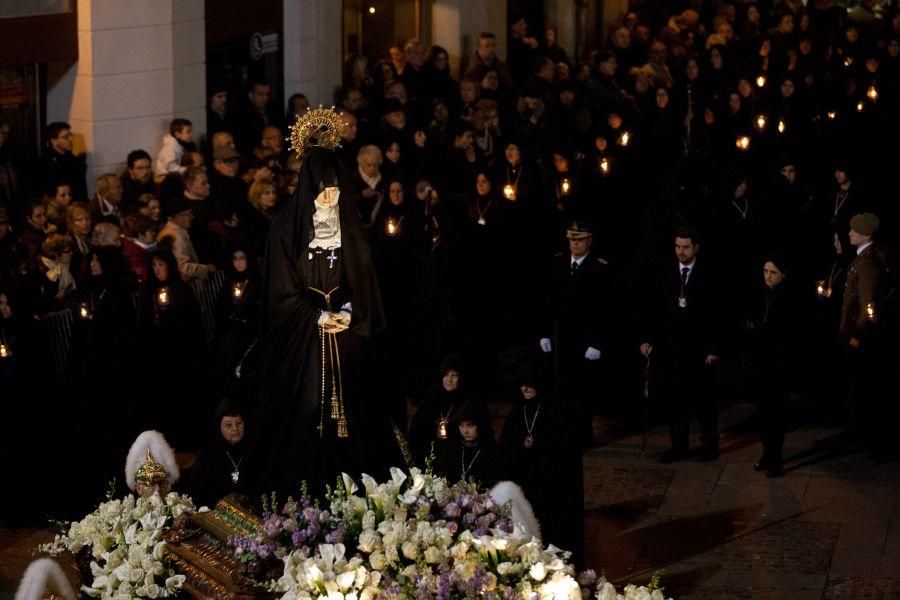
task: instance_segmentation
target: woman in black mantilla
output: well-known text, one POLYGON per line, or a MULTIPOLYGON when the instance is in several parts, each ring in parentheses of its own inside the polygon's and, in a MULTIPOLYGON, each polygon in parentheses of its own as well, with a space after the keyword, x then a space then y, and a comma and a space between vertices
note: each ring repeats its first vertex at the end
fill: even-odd
POLYGON ((197 506, 207 505, 211 507, 228 494, 243 491, 243 467, 245 423, 243 407, 228 399, 222 399, 213 417, 209 440, 200 450, 191 472, 190 494, 197 506))
POLYGON ((440 378, 426 393, 422 403, 413 417, 410 427, 409 438, 410 446, 417 465, 422 466, 433 452, 435 458, 440 457, 449 440, 459 437, 458 429, 452 422, 456 408, 460 407, 467 396, 464 390, 463 369, 459 357, 452 355, 445 357, 440 366, 440 378))
POLYGON ((572 431, 563 408, 556 400, 538 358, 523 364, 516 373, 510 391, 512 406, 501 431, 499 443, 510 478, 521 486, 541 525, 543 541, 572 552, 576 561, 583 561, 583 482, 581 449, 572 431))
POLYGON ((339 141, 330 134, 340 131, 340 119, 331 111, 320 109, 308 112, 293 128, 295 150, 313 146, 303 164, 296 192, 271 224, 263 286, 263 321, 260 342, 261 359, 255 425, 248 438, 246 462, 247 489, 254 492, 276 491, 295 494, 304 480, 316 494, 341 473, 380 472, 387 436, 376 438, 386 420, 371 389, 363 390, 359 383, 372 380, 362 370, 366 363, 361 359, 370 337, 384 327, 382 306, 368 247, 355 212, 355 196, 346 171, 333 150, 339 141))

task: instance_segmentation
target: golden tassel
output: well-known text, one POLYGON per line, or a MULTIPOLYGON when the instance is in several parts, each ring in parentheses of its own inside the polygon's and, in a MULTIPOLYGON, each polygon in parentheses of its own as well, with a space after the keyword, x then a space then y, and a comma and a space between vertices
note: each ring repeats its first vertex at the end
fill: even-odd
POLYGON ((340 413, 337 393, 333 391, 331 399, 331 420, 338 420, 340 417, 340 413))
POLYGON ((338 438, 347 438, 349 437, 346 419, 344 415, 341 415, 338 420, 337 425, 337 434, 338 438))

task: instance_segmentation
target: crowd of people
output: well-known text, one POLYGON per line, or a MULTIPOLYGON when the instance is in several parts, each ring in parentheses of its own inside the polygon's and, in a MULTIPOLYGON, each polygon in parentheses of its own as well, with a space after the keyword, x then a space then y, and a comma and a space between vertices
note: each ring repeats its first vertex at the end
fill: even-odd
MULTIPOLYGON (((592 415, 613 414, 630 424, 670 423, 671 445, 659 462, 718 459, 717 411, 723 381, 735 381, 758 406, 763 453, 756 467, 774 478, 782 474, 784 434, 797 417, 789 411, 793 395, 810 399, 799 418, 846 425, 848 444, 866 447, 875 461, 896 456, 887 396, 898 362, 892 248, 897 229, 892 146, 899 133, 900 11, 866 0, 849 10, 830 1, 638 3, 607 33, 606 43, 575 63, 551 26, 533 33, 524 17, 510 14, 506 62, 498 56, 496 35, 483 31, 454 79, 446 49, 406 39, 372 66, 363 55, 348 55, 336 105, 343 123, 339 153, 360 199, 354 208, 367 236, 387 323, 366 382, 378 407, 408 435, 410 455, 456 478, 518 479, 545 521, 562 512, 550 481, 580 482, 580 452, 593 443, 592 415), (502 431, 493 429, 486 402, 504 398, 512 405, 502 431), (688 421, 696 414, 703 443, 691 451, 688 421)), ((197 462, 221 471, 221 481, 197 489, 208 501, 227 490, 238 467, 244 420, 252 427, 251 355, 258 328, 268 228, 297 187, 302 161, 285 146, 289 126, 310 107, 301 93, 288 99, 286 115, 272 108, 269 84, 254 80, 237 96, 229 82, 208 84, 207 132, 199 137, 187 119, 174 119, 157 155, 133 150, 122 173, 101 174, 88 198, 84 156, 73 156, 70 125, 50 123, 42 156, 25 161, 0 137, 0 365, 4 389, 18 392, 10 448, 27 447, 37 435, 56 449, 110 461, 90 484, 100 488, 136 431, 159 428, 180 451, 212 444, 197 462), (67 370, 57 378, 48 354, 47 315, 74 310, 67 370), (222 280, 211 337, 203 328, 196 287, 212 277, 222 280)), ((565 523, 552 535, 574 549, 565 523)), ((34 489, 52 498, 55 478, 34 489)))

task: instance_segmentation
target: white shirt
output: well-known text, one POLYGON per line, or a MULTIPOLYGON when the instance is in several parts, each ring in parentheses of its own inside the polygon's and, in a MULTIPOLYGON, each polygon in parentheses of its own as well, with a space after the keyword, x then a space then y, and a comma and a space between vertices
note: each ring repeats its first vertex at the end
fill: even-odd
POLYGON ((864 244, 858 247, 857 248, 857 256, 858 256, 867 248, 872 245, 873 242, 869 242, 864 244))
POLYGON ((585 254, 579 258, 574 258, 576 257, 572 256, 571 257, 570 269, 572 269, 576 264, 579 269, 585 260, 589 254, 585 254))
POLYGON ((382 179, 380 171, 376 177, 370 177, 366 175, 363 171, 361 167, 358 167, 358 171, 362 179, 370 189, 375 189, 378 185, 382 179))
POLYGON ((685 268, 688 270, 686 275, 684 278, 685 286, 688 282, 692 274, 692 271, 695 265, 696 259, 695 259, 688 264, 683 264, 679 263, 679 276, 685 268))

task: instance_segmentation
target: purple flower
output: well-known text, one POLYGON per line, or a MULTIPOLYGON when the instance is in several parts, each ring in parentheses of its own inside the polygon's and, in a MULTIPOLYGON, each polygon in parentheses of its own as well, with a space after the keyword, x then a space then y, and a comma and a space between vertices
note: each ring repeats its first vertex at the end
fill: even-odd
POLYGON ((457 518, 461 515, 461 510, 459 505, 455 503, 449 503, 444 509, 444 514, 448 517, 453 518, 457 518))
POLYGON ((454 522, 448 522, 446 526, 448 530, 453 535, 455 535, 458 529, 458 524, 454 522))

